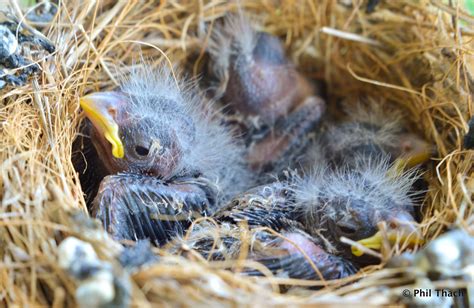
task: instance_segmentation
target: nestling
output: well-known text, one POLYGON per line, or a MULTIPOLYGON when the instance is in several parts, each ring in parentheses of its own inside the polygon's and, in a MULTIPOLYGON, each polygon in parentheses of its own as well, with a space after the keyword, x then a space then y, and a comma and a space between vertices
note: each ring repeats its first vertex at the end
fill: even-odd
POLYGON ((192 88, 183 81, 175 81, 170 71, 163 67, 157 70, 142 68, 132 71, 116 91, 94 93, 81 98, 81 106, 88 120, 85 134, 91 138, 82 138, 84 157, 76 159, 76 167, 80 173, 82 185, 90 200, 94 199, 91 208, 92 214, 99 218, 116 238, 133 240, 151 237, 155 244, 165 243, 174 233, 181 231, 193 217, 212 214, 223 201, 244 188, 251 181, 242 158, 243 149, 232 139, 231 133, 214 119, 213 111, 201 101, 192 88))
MULTIPOLYGON (((223 208, 213 216, 218 224, 204 222, 195 226, 185 238, 176 238, 169 246, 170 252, 177 252, 181 248, 194 249, 208 259, 213 260, 236 260, 247 253, 244 249, 248 249, 247 258, 263 264, 275 275, 280 277, 312 280, 331 279, 339 279, 353 274, 358 270, 352 263, 324 250, 319 239, 303 231, 304 227, 298 220, 299 212, 294 201, 294 191, 289 183, 276 182, 271 184, 256 187, 234 198, 227 208, 223 208), (269 229, 276 231, 274 234, 269 229)), ((250 275, 262 275, 260 271, 250 268, 245 268, 244 273, 250 275)))
MULTIPOLYGON (((365 105, 356 104, 351 107, 343 106, 349 119, 336 123, 327 123, 319 138, 311 147, 302 165, 307 169, 321 169, 321 165, 327 164, 332 173, 338 175, 330 178, 334 187, 357 187, 365 183, 371 183, 369 187, 359 189, 351 188, 353 194, 345 201, 356 204, 360 202, 360 197, 365 198, 369 204, 373 204, 374 208, 365 210, 368 215, 374 212, 375 208, 393 208, 393 203, 402 201, 409 210, 403 214, 403 222, 408 223, 401 232, 405 238, 410 233, 420 235, 415 229, 415 217, 420 213, 416 209, 413 198, 406 198, 410 196, 420 196, 424 192, 418 189, 422 181, 419 176, 414 176, 417 172, 413 170, 405 172, 402 170, 416 167, 428 160, 433 153, 432 146, 415 134, 410 132, 406 129, 400 111, 387 112, 382 105, 368 98, 365 105), (347 182, 345 186, 340 185, 339 181, 347 182), (397 177, 402 180, 394 181, 397 177), (353 195, 358 191, 359 196, 353 195), (375 196, 379 196, 371 200, 375 196)), ((364 240, 361 233, 357 237, 363 245, 372 248, 380 249, 382 245, 382 233, 378 232, 377 224, 367 224, 364 229, 357 225, 355 229, 369 237, 364 240)), ((396 237, 393 229, 387 237, 393 237, 390 241, 394 242, 396 237)), ((421 243, 421 238, 412 238, 414 242, 421 243)), ((359 255, 363 253, 354 247, 355 254, 359 255)), ((320 183, 318 187, 329 187, 320 183)), ((393 224, 398 227, 398 222, 393 224)))
POLYGON ((359 257, 364 253, 355 247, 350 247, 339 240, 342 236, 359 243, 368 248, 380 249, 384 241, 379 230, 379 224, 384 223, 387 229, 386 234, 387 239, 391 244, 401 241, 411 246, 421 244, 423 240, 417 226, 414 215, 416 193, 411 190, 413 184, 418 178, 416 170, 400 171, 396 164, 390 164, 387 158, 373 158, 371 159, 356 159, 354 164, 342 168, 329 170, 320 166, 316 166, 311 174, 298 182, 296 193, 296 203, 302 212, 300 220, 309 234, 319 234, 324 240, 325 247, 329 251, 345 257, 360 265, 371 262, 359 257))
POLYGON ((368 100, 366 105, 360 103, 350 107, 346 105, 343 106, 349 118, 339 122, 327 123, 321 133, 318 141, 310 149, 309 153, 306 157, 307 164, 311 165, 315 162, 324 160, 334 167, 344 166, 354 164, 356 159, 370 160, 385 157, 389 162, 393 162, 397 159, 407 167, 414 167, 428 160, 432 154, 433 150, 429 144, 417 135, 408 131, 403 122, 401 113, 396 111, 390 112, 384 111, 382 105, 374 101, 368 100))
POLYGON ((317 94, 316 87, 297 70, 287 57, 279 39, 271 34, 254 30, 249 19, 241 14, 228 16, 213 31, 208 49, 210 56, 210 72, 215 81, 215 97, 220 99, 227 108, 229 121, 237 121, 248 147, 247 160, 254 170, 278 173, 301 153, 309 140, 306 136, 318 123, 325 109, 325 103, 317 94))
POLYGON ((318 167, 309 175, 302 177, 295 176, 286 182, 277 182, 252 189, 236 198, 226 207, 224 207, 212 217, 220 224, 220 228, 195 229, 185 242, 187 246, 195 249, 207 257, 219 259, 240 257, 242 244, 239 224, 245 221, 250 228, 256 232, 252 238, 251 250, 249 257, 266 265, 273 273, 287 277, 306 279, 330 279, 343 278, 356 272, 357 265, 365 265, 375 260, 361 258, 362 252, 341 242, 342 235, 371 249, 380 249, 384 239, 377 234, 379 224, 385 223, 387 227, 387 240, 392 243, 400 240, 410 245, 420 244, 422 240, 413 217, 413 200, 409 190, 416 177, 412 170, 401 174, 393 172, 394 167, 386 161, 382 160, 365 163, 362 159, 359 165, 344 169, 332 170, 326 167, 318 167), (263 230, 265 227, 279 232, 299 247, 298 249, 289 241, 263 230), (216 245, 216 233, 220 238, 216 245), (320 274, 314 269, 314 265, 318 268, 320 274))

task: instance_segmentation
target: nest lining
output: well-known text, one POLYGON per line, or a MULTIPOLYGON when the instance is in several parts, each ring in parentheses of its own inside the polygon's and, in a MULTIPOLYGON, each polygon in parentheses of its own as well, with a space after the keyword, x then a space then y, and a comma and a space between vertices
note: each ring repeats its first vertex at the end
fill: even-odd
MULTIPOLYGON (((74 302, 74 280, 56 264, 57 246, 63 238, 72 235, 92 243, 100 258, 114 263, 113 253, 118 247, 100 229, 87 227, 75 214, 76 210, 87 211, 78 178, 71 163, 71 148, 81 120, 78 98, 87 92, 115 88, 118 78, 116 67, 132 67, 139 58, 155 59, 155 66, 168 59, 183 66, 197 78, 203 67, 206 43, 214 21, 229 12, 243 10, 259 23, 261 29, 279 36, 292 60, 310 78, 326 82, 328 106, 336 106, 338 101, 348 97, 371 97, 404 111, 412 129, 434 144, 437 150, 424 176, 430 187, 422 206, 423 218, 420 228, 427 239, 437 238, 452 223, 468 230, 474 219, 473 193, 474 189, 473 151, 462 150, 463 135, 467 132, 467 119, 474 115, 472 99, 473 32, 468 26, 474 22, 462 9, 461 2, 452 7, 439 1, 387 1, 379 4, 371 14, 365 12, 366 1, 326 1, 298 3, 288 0, 278 3, 270 1, 233 3, 214 1, 165 1, 160 3, 117 1, 76 1, 60 2, 56 16, 50 25, 36 25, 56 44, 57 50, 50 58, 38 52, 32 54, 42 67, 42 72, 25 86, 0 92, 2 104, 0 108, 1 206, 0 239, 2 243, 0 274, 0 297, 7 304, 64 306, 74 302)), ((250 305, 362 302, 375 304, 392 302, 391 292, 409 281, 394 277, 396 270, 372 266, 343 281, 329 282, 296 281, 270 277, 254 280, 223 270, 227 265, 221 262, 209 263, 196 256, 187 260, 157 249, 162 262, 133 275, 132 304, 171 303, 185 305, 200 303, 250 305), (285 294, 278 293, 277 284, 325 287, 318 291, 298 290, 285 294), (355 284, 343 285, 358 280, 355 284)), ((382 255, 383 262, 401 251, 398 246, 382 255)), ((11 11, 21 21, 23 12, 14 4, 11 11)))

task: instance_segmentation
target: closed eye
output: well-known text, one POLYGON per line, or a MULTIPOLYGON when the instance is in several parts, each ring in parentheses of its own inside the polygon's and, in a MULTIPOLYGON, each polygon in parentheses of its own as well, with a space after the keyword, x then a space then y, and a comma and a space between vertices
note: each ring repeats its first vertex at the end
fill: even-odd
POLYGON ((344 225, 338 225, 339 228, 342 233, 347 234, 353 234, 357 232, 355 231, 357 231, 355 227, 344 225))

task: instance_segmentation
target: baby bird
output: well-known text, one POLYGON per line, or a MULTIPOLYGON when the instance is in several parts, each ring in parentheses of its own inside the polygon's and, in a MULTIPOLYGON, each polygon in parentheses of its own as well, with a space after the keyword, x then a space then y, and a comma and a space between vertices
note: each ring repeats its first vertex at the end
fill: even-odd
POLYGON ((337 123, 327 124, 318 141, 311 148, 306 158, 310 165, 317 161, 325 161, 334 167, 351 165, 356 163, 355 159, 369 159, 385 157, 389 162, 393 162, 397 159, 407 167, 414 167, 428 160, 432 153, 432 147, 425 141, 415 134, 409 132, 405 129, 401 113, 394 111, 389 113, 383 110, 381 105, 369 100, 367 105, 358 104, 354 107, 343 106, 350 119, 337 123))
MULTIPOLYGON (((186 247, 191 247, 211 259, 235 259, 241 256, 241 223, 245 222, 254 232, 251 239, 249 258, 264 264, 276 275, 293 278, 306 279, 338 279, 354 274, 359 266, 374 261, 361 258, 362 252, 341 242, 342 236, 354 241, 367 240, 359 244, 376 249, 381 247, 383 239, 370 237, 377 233, 379 224, 386 223, 388 239, 392 243, 400 240, 413 244, 420 244, 421 238, 415 227, 415 221, 413 217, 413 201, 410 192, 411 185, 416 178, 411 171, 402 174, 391 171, 392 166, 385 160, 366 162, 362 161, 352 169, 331 170, 327 167, 316 167, 311 174, 302 177, 294 176, 286 182, 278 182, 257 187, 237 197, 226 207, 224 207, 212 217, 221 225, 221 229, 195 229, 185 241, 186 247), (279 232, 283 237, 276 236, 263 227, 279 232)), ((251 269, 248 274, 257 274, 251 269)))
MULTIPOLYGON (((331 175, 314 187, 318 189, 323 188, 329 192, 334 187, 344 187, 350 190, 343 202, 356 205, 362 201, 373 204, 372 208, 366 209, 366 215, 380 215, 380 209, 405 209, 400 216, 393 213, 392 217, 402 222, 402 226, 396 222, 382 218, 375 220, 383 219, 391 229, 387 236, 394 242, 397 237, 396 232, 401 233, 403 239, 414 244, 423 242, 415 227, 415 208, 414 197, 423 193, 415 190, 415 186, 420 184, 420 179, 413 168, 428 160, 432 153, 432 147, 425 141, 416 135, 407 131, 404 127, 401 114, 395 111, 390 113, 382 109, 384 107, 369 99, 366 105, 359 104, 354 107, 343 106, 351 119, 338 123, 331 123, 326 125, 320 136, 318 141, 313 144, 303 164, 303 169, 314 169, 321 170, 321 165, 327 165, 331 175), (365 183, 369 183, 367 187, 360 188, 365 183), (346 182, 342 186, 339 182, 346 182)), ((359 240, 361 244, 369 248, 380 249, 383 241, 381 232, 377 232, 379 226, 367 224, 364 228, 358 226, 352 231, 357 231, 356 235, 348 238, 359 240)), ((353 248, 354 255, 360 256, 364 253, 357 248, 353 248)), ((340 224, 344 224, 344 220, 351 216, 342 215, 340 224)), ((327 210, 328 214, 334 207, 328 206, 327 210)), ((346 231, 350 230, 345 226, 346 231)))
POLYGON ((192 88, 183 81, 174 80, 170 71, 163 67, 157 70, 145 68, 133 70, 116 91, 92 93, 80 99, 80 103, 88 120, 86 124, 85 135, 76 147, 84 149, 84 158, 76 159, 76 167, 80 174, 82 184, 90 202, 94 198, 91 205, 92 214, 101 220, 109 232, 118 239, 136 239, 150 238, 154 244, 162 244, 188 224, 194 217, 213 214, 221 203, 250 184, 250 176, 244 165, 241 147, 233 140, 230 132, 216 121, 212 112, 199 98, 192 88))
MULTIPOLYGON (((209 260, 236 260, 245 255, 250 259, 263 264, 275 275, 284 278, 291 278, 313 280, 339 279, 354 274, 357 270, 351 262, 329 253, 324 250, 317 239, 305 232, 302 224, 296 220, 299 212, 294 201, 294 192, 290 183, 277 182, 256 187, 234 198, 232 202, 213 216, 217 223, 202 222, 196 225, 185 238, 178 238, 169 244, 168 249, 175 253, 181 249, 193 249, 209 260)), ((250 268, 245 268, 244 273, 250 275, 262 275, 260 271, 250 268)))
POLYGON ((401 242, 411 246, 419 244, 423 241, 414 218, 416 192, 412 192, 412 186, 418 178, 416 170, 400 171, 396 164, 390 164, 387 158, 373 158, 369 160, 356 159, 354 165, 342 168, 328 170, 317 166, 312 173, 301 180, 297 183, 296 202, 302 210, 300 220, 309 234, 319 234, 324 240, 325 249, 353 261, 360 266, 375 261, 362 258, 363 252, 356 247, 351 247, 341 242, 340 238, 345 237, 368 248, 381 249, 384 239, 379 231, 379 226, 383 223, 386 227, 386 238, 390 244, 401 242))
POLYGON ((211 74, 217 83, 215 96, 220 99, 229 109, 229 118, 236 118, 240 124, 248 146, 247 161, 255 171, 279 171, 302 152, 308 141, 307 134, 316 126, 325 110, 325 103, 317 94, 316 87, 299 72, 286 56, 282 45, 278 38, 267 33, 256 31, 252 28, 251 23, 243 14, 226 16, 222 24, 217 25, 211 36, 209 47, 211 74))

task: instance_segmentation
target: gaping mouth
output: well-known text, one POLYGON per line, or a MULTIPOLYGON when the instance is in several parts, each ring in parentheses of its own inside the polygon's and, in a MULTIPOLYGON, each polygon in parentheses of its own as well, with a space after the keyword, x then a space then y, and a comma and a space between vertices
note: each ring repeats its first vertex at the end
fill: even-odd
MULTIPOLYGON (((397 243, 402 243, 408 247, 412 247, 423 244, 424 241, 419 231, 415 229, 411 228, 405 228, 401 227, 396 229, 388 230, 383 234, 381 230, 374 235, 368 238, 357 241, 356 242, 369 249, 380 250, 382 247, 385 240, 390 244, 393 245, 397 243)), ((358 257, 362 256, 364 254, 363 250, 355 245, 351 247, 352 254, 358 257)))
POLYGON ((112 153, 115 158, 124 158, 124 147, 119 135, 119 128, 113 117, 114 115, 111 100, 117 99, 110 93, 104 92, 106 93, 94 93, 81 98, 80 101, 80 105, 88 118, 92 123, 99 133, 103 135, 106 140, 112 145, 112 153))

